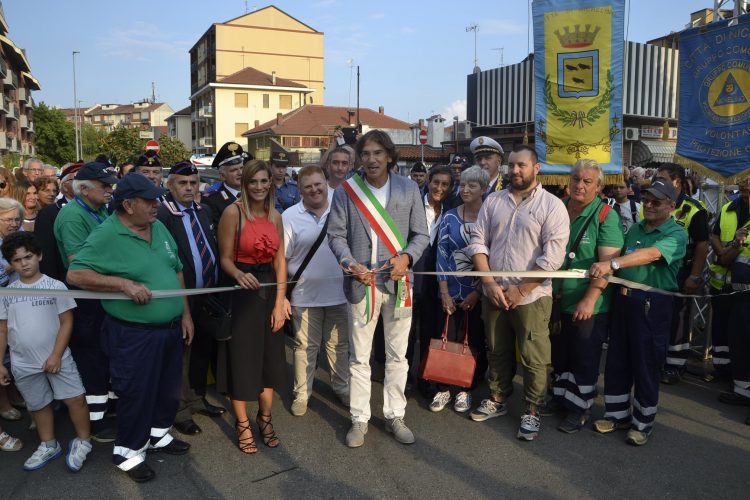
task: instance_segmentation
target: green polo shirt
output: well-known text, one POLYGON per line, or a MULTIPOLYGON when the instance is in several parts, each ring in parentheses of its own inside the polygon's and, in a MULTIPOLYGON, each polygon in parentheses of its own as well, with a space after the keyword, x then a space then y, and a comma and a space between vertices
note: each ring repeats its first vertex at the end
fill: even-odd
POLYGON ((626 255, 638 249, 654 247, 660 251, 662 257, 658 260, 649 264, 621 269, 617 273, 618 277, 664 290, 671 291, 678 291, 679 287, 677 279, 677 275, 686 252, 687 232, 671 217, 657 228, 647 232, 645 228, 646 221, 644 220, 632 226, 625 237, 625 243, 622 255, 626 255))
MULTIPOLYGON (((151 243, 148 242, 125 227, 115 213, 114 214, 93 231, 70 265, 70 269, 90 269, 101 274, 123 277, 142 284, 151 290, 173 290, 181 288, 177 275, 183 268, 178 256, 176 243, 164 225, 158 220, 151 225, 151 243)), ((140 305, 130 300, 102 300, 102 305, 106 312, 115 318, 135 323, 156 324, 166 323, 181 315, 183 311, 183 299, 179 297, 173 298, 152 299, 148 304, 140 305)))
POLYGON ((74 199, 61 208, 55 221, 53 231, 64 266, 69 268, 68 256, 75 255, 79 252, 90 233, 100 225, 100 221, 105 221, 108 217, 106 206, 102 206, 99 211, 92 211, 101 219, 98 221, 95 216, 84 208, 74 199))
MULTIPOLYGON (((587 205, 579 215, 571 221, 570 236, 566 249, 566 257, 567 269, 590 269, 593 264, 599 260, 597 250, 598 246, 618 248, 622 248, 624 240, 622 228, 618 215, 614 210, 610 209, 603 222, 599 224, 600 212, 605 204, 597 198, 587 205), (593 217, 580 241, 575 257, 571 260, 569 256, 572 246, 583 228, 587 220, 593 213, 593 217)), ((587 279, 555 279, 554 284, 554 292, 561 297, 561 308, 564 313, 573 314, 579 301, 583 298, 591 281, 587 279)), ((595 303, 594 314, 603 313, 609 311, 611 299, 612 287, 607 287, 595 303)))

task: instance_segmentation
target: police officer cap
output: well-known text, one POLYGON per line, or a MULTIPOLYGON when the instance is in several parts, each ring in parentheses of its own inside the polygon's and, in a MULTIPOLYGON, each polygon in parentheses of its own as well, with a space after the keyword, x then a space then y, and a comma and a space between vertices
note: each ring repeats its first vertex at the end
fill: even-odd
POLYGON ((152 150, 148 150, 145 154, 141 155, 134 164, 134 168, 137 169, 140 167, 161 167, 160 159, 157 153, 152 150))
POLYGON ((189 161, 183 161, 174 165, 170 168, 169 175, 175 175, 188 176, 198 174, 197 168, 189 161))
POLYGON ((224 166, 243 164, 247 159, 253 159, 252 156, 246 154, 241 146, 236 142, 231 141, 224 144, 219 150, 215 156, 212 163, 212 167, 217 169, 224 166))
POLYGON ((463 168, 467 168, 469 165, 469 161, 467 157, 463 155, 459 154, 455 154, 450 163, 451 166, 459 165, 463 168))
POLYGON ((271 164, 277 166, 288 166, 289 160, 287 154, 283 152, 272 152, 270 160, 271 164))
POLYGON ((413 173, 426 173, 427 171, 426 167, 424 163, 420 161, 416 162, 415 162, 411 168, 410 172, 413 173))
POLYGON ((109 172, 107 165, 97 162, 89 162, 80 167, 75 176, 75 180, 97 180, 107 184, 114 184, 118 182, 118 179, 109 172))
POLYGON ((659 178, 654 181, 649 188, 643 191, 651 194, 658 199, 669 199, 672 201, 677 201, 677 193, 674 187, 671 183, 659 178))
POLYGON ((113 197, 115 201, 121 201, 126 199, 139 198, 150 200, 154 200, 158 198, 166 192, 165 188, 155 186, 151 180, 139 173, 135 172, 131 172, 120 180, 114 192, 113 197))
POLYGON ((474 139, 470 144, 470 149, 473 155, 477 156, 476 155, 484 153, 494 153, 498 154, 502 156, 504 153, 503 149, 498 142, 493 139, 485 136, 481 136, 474 139))

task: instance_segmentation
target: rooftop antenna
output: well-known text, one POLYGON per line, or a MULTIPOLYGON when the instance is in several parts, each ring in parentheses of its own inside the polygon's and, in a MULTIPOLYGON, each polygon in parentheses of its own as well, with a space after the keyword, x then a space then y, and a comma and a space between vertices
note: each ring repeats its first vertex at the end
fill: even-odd
POLYGON ((248 11, 248 4, 247 0, 244 1, 245 8, 245 12, 247 15, 248 11))
POLYGON ((354 60, 350 57, 347 61, 350 70, 349 89, 348 100, 347 107, 350 108, 351 106, 351 96, 352 84, 353 68, 353 64, 354 60))
POLYGON ((504 48, 502 47, 500 48, 492 48, 491 50, 500 52, 499 53, 499 58, 500 56, 499 63, 499 67, 503 67, 503 62, 504 48))
POLYGON ((477 67, 478 69, 477 47, 477 40, 478 24, 474 23, 472 24, 466 28, 466 32, 470 32, 473 31, 474 33, 474 61, 475 71, 477 67))
POLYGON ((156 102, 155 83, 155 82, 152 81, 151 83, 152 89, 151 102, 154 103, 156 102))

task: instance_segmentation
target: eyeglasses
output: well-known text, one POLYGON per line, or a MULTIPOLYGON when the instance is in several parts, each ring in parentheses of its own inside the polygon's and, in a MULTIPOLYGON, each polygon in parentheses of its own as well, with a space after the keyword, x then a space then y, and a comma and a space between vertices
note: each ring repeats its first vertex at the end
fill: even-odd
POLYGON ((642 201, 643 206, 650 205, 654 206, 656 208, 660 207, 666 203, 666 200, 662 200, 650 199, 643 198, 642 201))
POLYGON ((386 152, 385 150, 377 150, 373 151, 362 151, 360 155, 360 157, 364 160, 366 160, 372 157, 373 158, 381 158, 385 156, 386 152))
POLYGON ((36 174, 40 174, 44 171, 42 169, 34 168, 30 168, 25 171, 36 174))

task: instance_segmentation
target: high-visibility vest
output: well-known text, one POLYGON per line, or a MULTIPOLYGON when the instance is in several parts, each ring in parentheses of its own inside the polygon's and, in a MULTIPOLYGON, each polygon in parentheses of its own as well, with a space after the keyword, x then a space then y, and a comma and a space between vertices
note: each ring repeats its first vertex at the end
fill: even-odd
POLYGON ((735 277, 732 287, 735 290, 750 290, 750 264, 750 246, 746 245, 742 245, 740 248, 740 252, 732 265, 732 271, 735 277))
MULTIPOLYGON (((728 208, 732 205, 731 201, 722 207, 720 214, 720 239, 723 246, 727 246, 730 242, 734 240, 735 234, 738 228, 738 220, 736 210, 729 211, 728 208)), ((731 284, 731 273, 728 268, 720 265, 717 257, 717 262, 709 266, 709 283, 711 287, 717 290, 721 290, 726 285, 731 284)))

